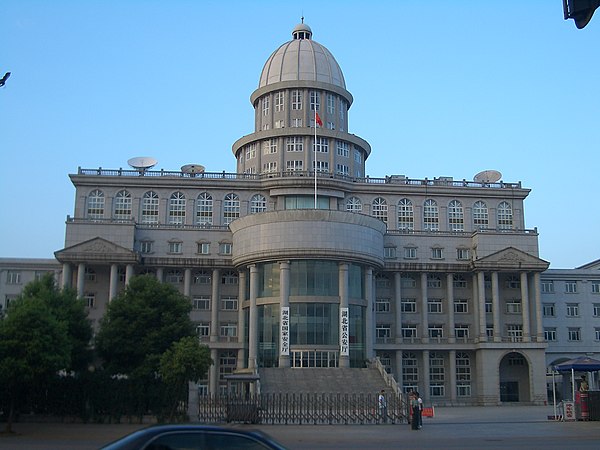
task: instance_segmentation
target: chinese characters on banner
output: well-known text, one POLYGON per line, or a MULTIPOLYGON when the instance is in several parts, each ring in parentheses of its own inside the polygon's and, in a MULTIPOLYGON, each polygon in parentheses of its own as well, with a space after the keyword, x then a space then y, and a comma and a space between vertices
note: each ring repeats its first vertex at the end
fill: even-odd
POLYGON ((280 336, 280 355, 285 356, 289 356, 289 307, 282 307, 281 310, 280 325, 281 329, 280 336))
POLYGON ((349 356, 349 308, 340 308, 340 356, 349 356))

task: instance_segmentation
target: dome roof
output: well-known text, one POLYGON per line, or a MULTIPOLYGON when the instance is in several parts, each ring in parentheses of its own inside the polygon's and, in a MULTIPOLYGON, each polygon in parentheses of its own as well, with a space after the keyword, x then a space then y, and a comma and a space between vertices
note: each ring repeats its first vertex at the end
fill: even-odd
POLYGON ((285 43, 272 53, 264 66, 260 77, 259 88, 275 83, 287 81, 316 81, 331 84, 346 89, 345 82, 342 71, 337 62, 329 50, 312 39, 312 32, 309 26, 301 22, 292 31, 293 39, 285 43))

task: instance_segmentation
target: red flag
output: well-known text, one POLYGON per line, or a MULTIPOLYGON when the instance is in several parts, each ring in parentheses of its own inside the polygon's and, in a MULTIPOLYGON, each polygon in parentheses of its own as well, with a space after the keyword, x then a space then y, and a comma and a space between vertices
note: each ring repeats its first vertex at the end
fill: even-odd
POLYGON ((315 111, 315 120, 316 124, 320 126, 321 128, 323 125, 323 123, 318 113, 318 112, 315 111))

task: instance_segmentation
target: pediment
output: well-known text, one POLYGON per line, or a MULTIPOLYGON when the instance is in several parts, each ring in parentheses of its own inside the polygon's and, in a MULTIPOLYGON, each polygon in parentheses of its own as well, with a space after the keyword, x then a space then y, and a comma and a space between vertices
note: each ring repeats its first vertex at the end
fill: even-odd
POLYGON ((508 247, 501 250, 474 261, 474 268, 478 269, 499 270, 521 270, 544 271, 549 267, 549 262, 546 261, 513 247, 508 247))
POLYGON ((92 261, 117 262, 137 262, 138 258, 137 253, 103 238, 97 237, 77 244, 55 252, 56 259, 62 262, 88 262, 92 261))
POLYGON ((596 270, 600 270, 600 259, 593 261, 584 265, 577 267, 577 269, 596 270))

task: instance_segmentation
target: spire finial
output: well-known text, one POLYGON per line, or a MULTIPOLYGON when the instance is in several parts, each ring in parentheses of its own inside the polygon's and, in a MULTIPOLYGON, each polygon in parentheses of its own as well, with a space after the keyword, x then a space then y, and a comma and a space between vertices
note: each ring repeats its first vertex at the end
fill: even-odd
POLYGON ((303 25, 304 21, 304 17, 302 14, 301 18, 301 22, 303 25))

